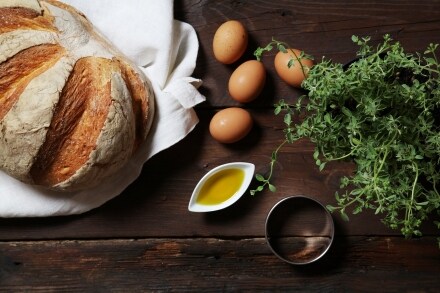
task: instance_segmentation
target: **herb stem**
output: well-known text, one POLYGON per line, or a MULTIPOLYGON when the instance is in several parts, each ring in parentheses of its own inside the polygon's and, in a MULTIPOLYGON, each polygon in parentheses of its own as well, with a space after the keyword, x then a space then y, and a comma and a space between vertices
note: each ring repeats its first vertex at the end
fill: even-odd
POLYGON ((440 74, 440 71, 438 70, 436 70, 427 66, 424 66, 423 69, 431 73, 440 74))
POLYGON ((302 64, 301 59, 302 59, 301 56, 299 56, 291 49, 288 50, 294 55, 294 57, 293 59, 292 55, 290 55, 291 59, 295 60, 294 59, 295 57, 296 61, 300 64, 301 70, 304 76, 308 75, 307 74, 305 68, 306 67, 302 64))
POLYGON ((433 189, 436 195, 440 198, 440 195, 436 187, 436 181, 434 181, 433 184, 433 189))
POLYGON ((322 149, 323 156, 324 155, 328 161, 335 161, 342 160, 351 156, 356 150, 356 148, 353 149, 348 153, 339 157, 335 158, 329 158, 329 157, 327 154, 326 155, 322 149))
POLYGON ((380 165, 378 169, 375 168, 374 177, 373 176, 373 181, 376 182, 377 178, 383 167, 387 158, 389 151, 389 150, 390 149, 386 148, 383 156, 381 160, 380 165))
POLYGON ((406 211, 405 222, 408 223, 410 222, 410 219, 412 215, 412 208, 414 204, 415 192, 418 179, 419 175, 419 170, 417 164, 416 164, 413 162, 412 164, 414 168, 416 173, 413 181, 411 195, 410 201, 406 208, 406 211))
POLYGON ((274 165, 275 164, 277 160, 278 154, 281 149, 288 141, 286 138, 277 148, 273 153, 272 159, 270 165, 270 170, 267 179, 268 183, 267 181, 268 184, 271 178, 273 173, 274 165))

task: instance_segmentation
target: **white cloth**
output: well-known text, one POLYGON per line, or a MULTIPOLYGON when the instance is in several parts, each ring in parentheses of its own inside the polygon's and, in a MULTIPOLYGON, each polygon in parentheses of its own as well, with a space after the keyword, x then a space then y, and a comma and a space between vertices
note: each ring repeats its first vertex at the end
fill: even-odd
POLYGON ((201 81, 190 77, 194 71, 198 50, 198 41, 194 29, 188 24, 173 19, 173 0, 97 0, 93 1, 83 0, 62 0, 83 12, 92 23, 121 51, 139 66, 145 73, 152 83, 155 95, 155 117, 148 141, 124 169, 95 188, 81 192, 69 193, 54 192, 24 184, 0 172, 0 217, 39 217, 82 213, 97 207, 119 194, 138 177, 145 162, 154 155, 183 139, 197 125, 198 119, 192 107, 206 99, 195 89, 201 81))

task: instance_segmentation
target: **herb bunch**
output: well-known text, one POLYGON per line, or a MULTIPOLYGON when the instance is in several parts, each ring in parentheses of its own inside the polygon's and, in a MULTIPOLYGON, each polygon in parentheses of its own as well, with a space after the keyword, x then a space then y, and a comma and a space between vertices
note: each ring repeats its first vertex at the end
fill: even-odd
MULTIPOLYGON (((315 145, 314 158, 321 171, 329 161, 347 160, 355 163, 355 169, 352 175, 341 177, 339 192, 335 193, 336 204, 327 206, 330 211, 339 212, 343 219, 348 220, 348 211, 357 214, 366 209, 371 209, 381 216, 384 223, 392 229, 399 229, 405 237, 421 236, 420 225, 433 213, 440 214, 440 67, 436 52, 439 44, 430 44, 423 53, 407 53, 399 42, 393 41, 389 35, 385 35, 382 42, 376 46, 370 45, 370 38, 353 36, 351 40, 359 46, 358 59, 346 66, 324 58, 308 72, 308 77, 301 86, 308 92, 299 98, 295 104, 289 104, 281 99, 275 106, 275 115, 284 115, 285 130, 285 139, 273 153, 268 176, 257 174, 256 178, 261 184, 251 194, 261 191, 266 187, 275 192, 275 186, 270 182, 279 150, 285 143, 292 143, 301 138, 309 138, 315 145), (301 114, 305 117, 295 124, 293 117, 301 114)), ((436 226, 440 229, 440 221, 435 221, 436 226)), ((260 49, 255 52, 261 54, 265 51, 260 49)))

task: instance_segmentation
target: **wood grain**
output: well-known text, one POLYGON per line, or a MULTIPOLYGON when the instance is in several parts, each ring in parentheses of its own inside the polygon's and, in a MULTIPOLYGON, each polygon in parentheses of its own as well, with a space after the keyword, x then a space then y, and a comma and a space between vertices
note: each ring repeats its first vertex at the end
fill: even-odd
POLYGON ((144 291, 213 292, 226 291, 230 292, 245 291, 255 292, 259 291, 282 292, 306 291, 333 292, 395 292, 405 288, 414 288, 416 292, 438 292, 440 279, 432 277, 440 274, 440 267, 431 265, 440 261, 435 239, 428 237, 418 240, 406 241, 398 237, 349 237, 338 239, 325 257, 312 265, 304 266, 292 266, 281 261, 270 252, 264 240, 260 238, 240 239, 199 238, 191 239, 162 239, 83 241, 9 242, 0 243, 0 284, 2 291, 7 290, 15 292, 34 291, 49 292, 53 291, 84 292, 137 292, 144 291))

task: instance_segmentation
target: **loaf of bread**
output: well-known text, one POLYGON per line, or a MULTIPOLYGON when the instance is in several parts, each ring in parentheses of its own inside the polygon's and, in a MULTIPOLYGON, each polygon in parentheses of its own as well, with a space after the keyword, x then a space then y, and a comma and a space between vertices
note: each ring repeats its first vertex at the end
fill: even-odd
POLYGON ((152 89, 145 75, 97 32, 85 16, 72 7, 55 0, 1 0, 0 5, 0 168, 13 177, 23 182, 61 191, 75 191, 95 186, 108 176, 113 175, 124 165, 147 137, 153 116, 154 100, 152 89))

